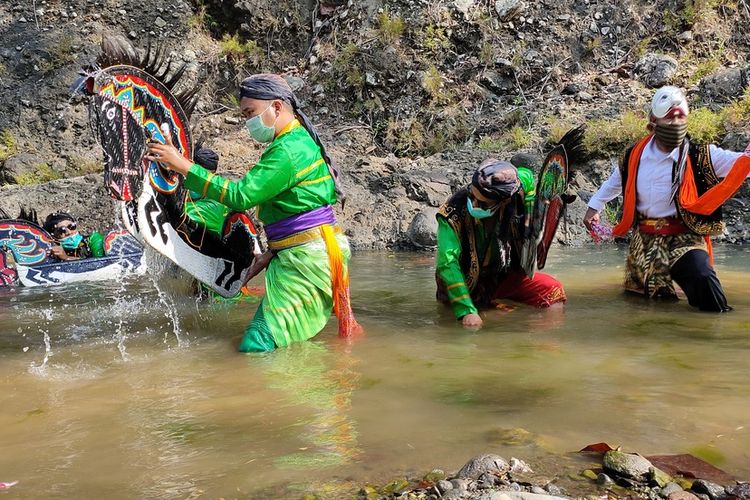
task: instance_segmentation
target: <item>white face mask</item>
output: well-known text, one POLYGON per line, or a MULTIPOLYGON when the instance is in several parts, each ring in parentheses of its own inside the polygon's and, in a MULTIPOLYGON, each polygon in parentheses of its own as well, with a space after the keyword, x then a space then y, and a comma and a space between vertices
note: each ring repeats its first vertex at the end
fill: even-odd
POLYGON ((275 138, 275 124, 278 117, 276 117, 272 126, 266 126, 262 119, 262 115, 272 107, 271 103, 263 112, 245 121, 245 125, 248 132, 251 137, 252 138, 260 143, 269 143, 275 138))

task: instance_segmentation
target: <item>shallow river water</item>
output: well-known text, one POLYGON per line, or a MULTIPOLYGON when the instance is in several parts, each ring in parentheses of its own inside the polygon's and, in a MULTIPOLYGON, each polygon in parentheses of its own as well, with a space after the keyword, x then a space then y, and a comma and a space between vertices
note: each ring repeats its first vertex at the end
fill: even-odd
POLYGON ((0 481, 20 481, 8 493, 10 498, 297 498, 310 491, 331 498, 346 497, 364 482, 380 483, 408 474, 422 475, 436 466, 453 472, 472 456, 485 451, 521 458, 538 470, 563 477, 586 467, 569 452, 600 441, 644 454, 694 453, 742 479, 750 479, 750 275, 747 248, 719 247, 716 266, 734 311, 723 316, 692 312, 685 302, 653 304, 620 292, 624 249, 606 247, 554 248, 547 268, 564 282, 569 299, 564 309, 542 311, 519 305, 490 312, 480 331, 466 331, 434 299, 433 256, 428 254, 358 253, 352 264, 353 306, 368 334, 349 345, 337 339, 335 319, 312 341, 267 355, 240 355, 233 349, 257 304, 197 304, 180 292, 157 289, 146 276, 121 283, 0 291, 0 481))

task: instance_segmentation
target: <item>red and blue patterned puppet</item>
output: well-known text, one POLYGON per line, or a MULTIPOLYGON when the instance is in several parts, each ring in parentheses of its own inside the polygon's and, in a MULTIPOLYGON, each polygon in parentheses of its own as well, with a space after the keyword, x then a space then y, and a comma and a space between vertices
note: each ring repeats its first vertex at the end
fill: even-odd
POLYGON ((229 214, 221 236, 212 233, 186 215, 185 205, 188 193, 184 188, 182 176, 163 168, 158 162, 144 160, 148 141, 166 143, 165 135, 170 133, 172 142, 187 158, 193 158, 194 148, 189 119, 196 105, 198 86, 183 84, 185 65, 174 67, 162 48, 150 47, 139 53, 122 37, 108 37, 103 40, 96 67, 86 67, 76 85, 76 89, 90 96, 89 113, 91 127, 105 155, 105 184, 114 198, 123 201, 124 220, 129 231, 220 295, 228 297, 238 294, 251 264, 260 250, 255 227, 246 214, 229 214))

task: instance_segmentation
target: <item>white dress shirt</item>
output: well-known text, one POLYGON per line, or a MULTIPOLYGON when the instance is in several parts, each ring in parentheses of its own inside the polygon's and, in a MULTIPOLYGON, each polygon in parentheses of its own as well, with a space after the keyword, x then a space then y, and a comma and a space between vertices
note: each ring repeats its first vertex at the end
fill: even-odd
MULTIPOLYGON (((649 218, 659 218, 675 216, 677 213, 675 205, 671 200, 672 180, 673 165, 678 159, 679 152, 677 147, 669 153, 665 153, 658 149, 652 138, 642 153, 636 181, 637 205, 637 212, 649 218)), ((622 181, 619 168, 615 166, 611 175, 589 201, 588 206, 599 212, 604 208, 605 204, 615 198, 622 193, 622 181)), ((734 163, 744 153, 740 153, 722 149, 714 145, 710 145, 709 150, 714 169, 719 178, 725 177, 730 171, 734 163)))

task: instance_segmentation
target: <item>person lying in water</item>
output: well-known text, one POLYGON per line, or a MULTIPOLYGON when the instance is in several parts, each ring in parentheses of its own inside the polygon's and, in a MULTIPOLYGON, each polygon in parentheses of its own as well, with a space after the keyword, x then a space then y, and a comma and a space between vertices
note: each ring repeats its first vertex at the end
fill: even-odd
POLYGON ((49 251, 49 255, 63 261, 78 260, 93 257, 104 257, 104 239, 101 233, 93 232, 86 236, 80 233, 77 222, 74 217, 65 212, 59 211, 50 214, 46 217, 43 227, 53 238, 56 243, 49 251))
POLYGON ((437 299, 451 307, 457 319, 461 320, 465 327, 481 327, 483 323, 478 308, 492 307, 494 302, 500 299, 510 299, 538 307, 546 307, 566 301, 566 296, 562 284, 550 275, 538 272, 530 279, 521 267, 518 253, 512 242, 524 234, 525 206, 524 194, 533 191, 533 178, 522 183, 517 169, 511 162, 488 158, 475 170, 470 184, 453 194, 438 211, 438 220, 436 267, 437 299))

